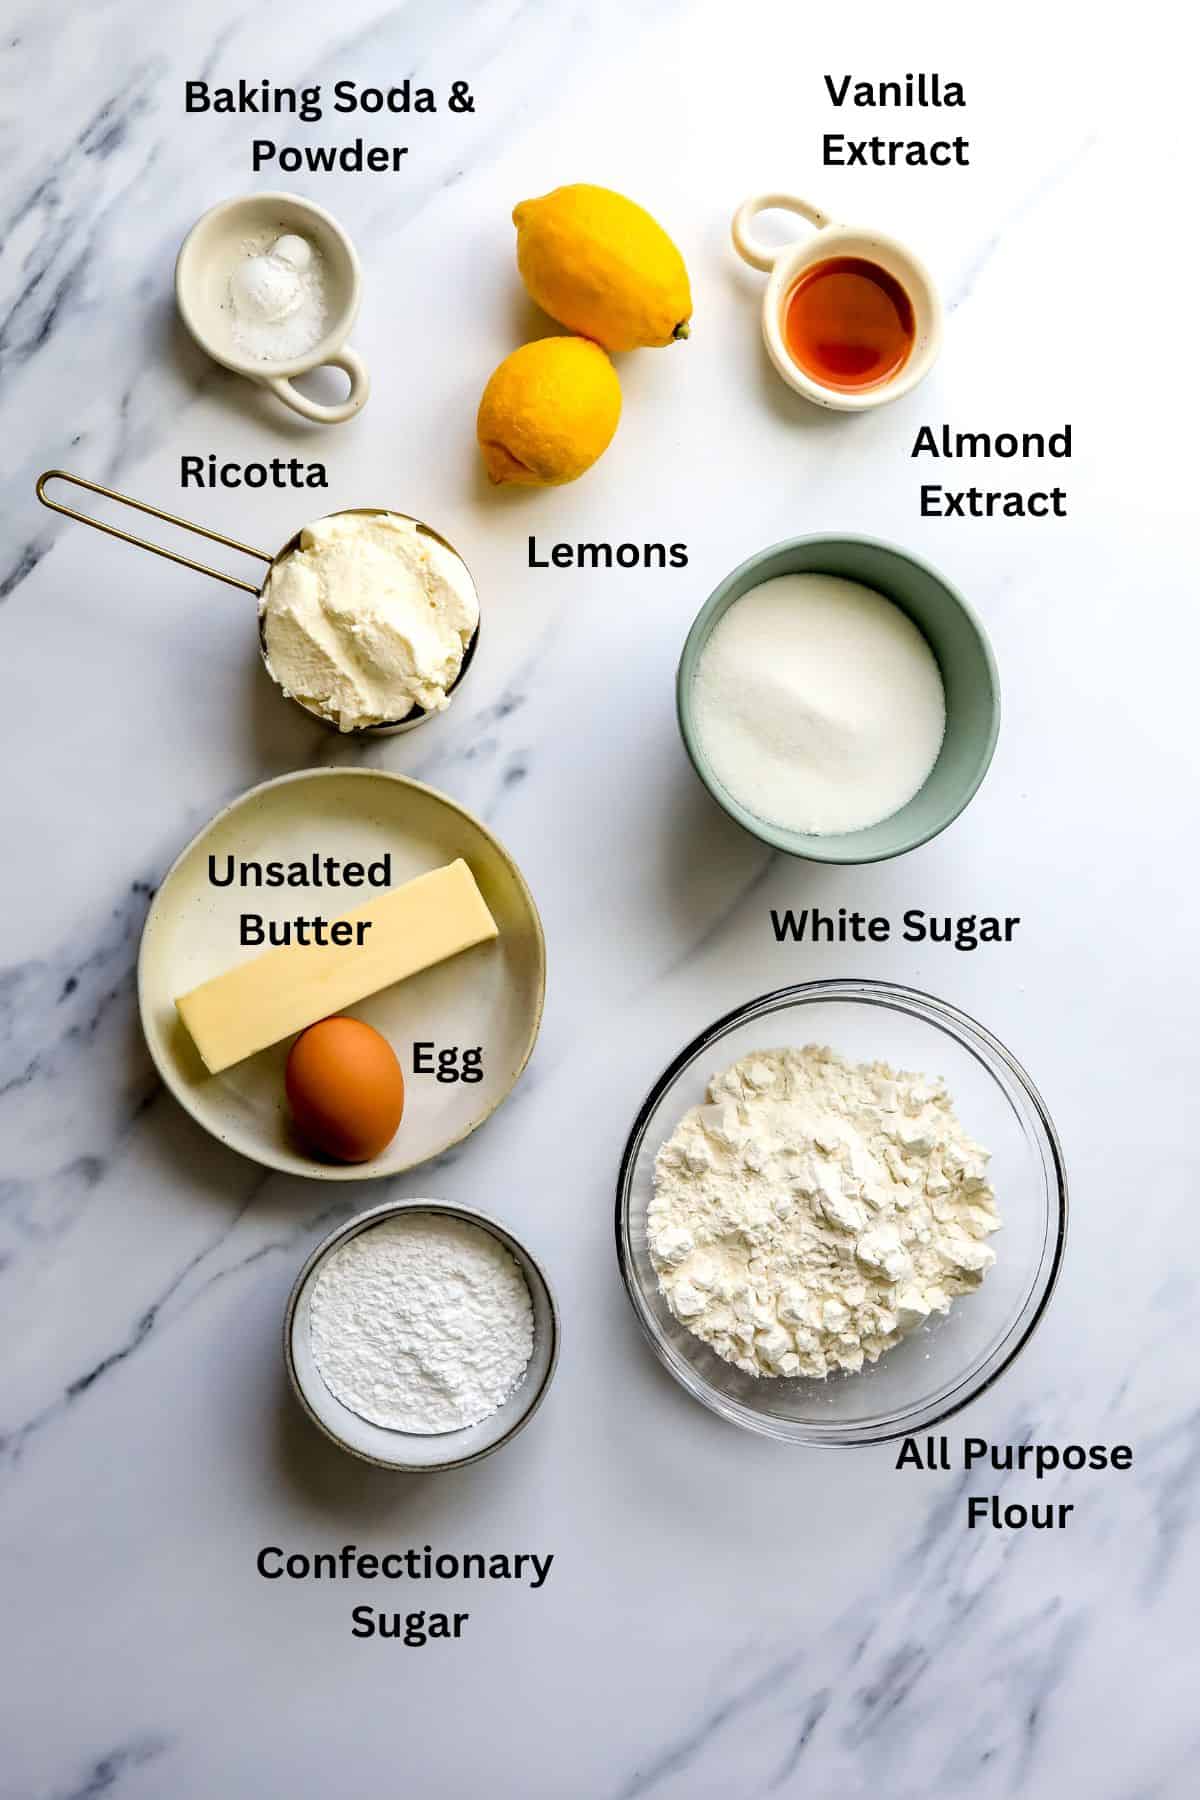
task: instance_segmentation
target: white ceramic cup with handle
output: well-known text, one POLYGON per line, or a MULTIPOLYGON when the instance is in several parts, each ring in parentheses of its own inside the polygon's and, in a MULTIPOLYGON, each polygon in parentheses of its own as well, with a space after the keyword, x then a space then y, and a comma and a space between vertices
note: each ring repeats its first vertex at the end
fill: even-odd
POLYGON ((347 341, 357 316, 362 291, 359 258, 347 233, 327 211, 302 197, 282 192, 266 192, 223 201, 201 216, 184 241, 176 263, 175 290, 180 313, 193 338, 217 363, 266 387, 295 412, 316 423, 338 423, 359 413, 370 392, 366 365, 347 341), (229 285, 231 272, 248 253, 245 246, 265 236, 294 234, 307 240, 322 257, 328 304, 327 328, 319 341, 300 357, 266 362, 249 355, 235 343, 229 285), (294 378, 327 364, 341 369, 349 379, 350 390, 343 401, 327 404, 312 399, 294 386, 294 378))
POLYGON ((800 197, 784 192, 768 192, 746 199, 732 221, 733 245, 746 264, 769 274, 762 310, 763 337, 774 368, 788 385, 814 403, 833 410, 859 413, 886 404, 911 391, 926 375, 939 354, 943 332, 943 307, 931 276, 919 259, 900 242, 873 230, 834 223, 823 211, 800 197), (799 365, 787 346, 785 324, 788 302, 800 278, 811 268, 835 258, 856 258, 876 265, 901 285, 913 308, 914 336, 907 358, 892 376, 874 385, 849 390, 825 385, 799 365), (773 209, 797 214, 815 228, 812 234, 794 242, 776 246, 757 238, 753 228, 757 215, 773 209))

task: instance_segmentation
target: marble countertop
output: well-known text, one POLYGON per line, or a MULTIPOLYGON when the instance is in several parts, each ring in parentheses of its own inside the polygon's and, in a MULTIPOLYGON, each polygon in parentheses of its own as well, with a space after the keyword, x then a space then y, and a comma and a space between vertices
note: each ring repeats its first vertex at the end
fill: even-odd
POLYGON ((620 0, 600 9, 482 0, 385 9, 368 0, 267 10, 18 2, 5 28, 0 613, 6 940, 0 984, 0 1588, 8 1652, 0 1688, 2 1800, 356 1794, 587 1800, 825 1798, 1183 1800, 1195 1791, 1195 1593, 1200 1431, 1189 1330, 1199 1317, 1194 1245, 1196 613, 1182 586, 1192 424, 1174 362, 1172 269, 1190 105, 1171 73, 1171 10, 1153 0, 1116 34, 1072 7, 807 9, 620 0), (37 471, 61 464, 272 548, 314 510, 303 492, 180 492, 180 456, 324 458, 323 510, 378 501, 425 516, 465 548, 488 606, 485 654, 449 716, 364 756, 440 787, 483 816, 520 861, 544 914, 551 968, 545 1024, 531 1067, 507 1106, 457 1153, 411 1178, 354 1190, 268 1174, 207 1139, 157 1083, 137 1026, 133 966, 149 897, 181 845, 227 800, 273 774, 364 757, 281 704, 259 668, 248 601, 50 516, 32 498, 37 471), (967 1532, 959 1473, 895 1473, 895 1445, 833 1454, 758 1442, 697 1407, 649 1356, 616 1274, 611 1219, 616 1162, 649 1083, 688 1037, 741 1000, 792 981, 862 973, 926 988, 977 1015, 1028 1065, 1061 1128, 1073 1191, 1072 1237, 1052 1309, 1012 1371, 948 1429, 997 1439, 1131 1443, 1132 1470, 1043 1483, 1037 1496, 1078 1502, 1065 1532, 967 1532), (673 721, 673 668, 689 621, 716 580, 755 548, 795 533, 842 528, 892 538, 938 564, 984 615, 1002 671, 1005 717, 993 770, 970 810, 941 838, 898 862, 839 873, 772 856, 715 810, 688 768, 673 721), (543 1412, 505 1453, 453 1475, 406 1480, 355 1464, 314 1435, 285 1388, 279 1320, 296 1268, 329 1225, 375 1198, 433 1192, 499 1213, 546 1261, 564 1309, 563 1362, 543 1412), (482 380, 506 351, 544 328, 516 281, 509 210, 518 198, 581 177, 632 192, 668 223, 692 266, 697 318, 690 344, 621 359, 626 408, 617 443, 587 479, 554 494, 491 494, 478 471, 471 424, 482 380), (184 231, 215 199, 264 184, 300 188, 344 220, 366 265, 358 344, 375 378, 362 418, 322 433, 203 359, 175 321, 170 270, 184 231), (822 416, 776 382, 757 336, 758 278, 729 253, 728 218, 745 193, 778 184, 912 241, 934 270, 950 309, 944 357, 915 395, 859 420, 822 416), (438 1592, 473 1613, 463 1641, 416 1649, 350 1637, 351 1586, 262 1581, 259 1548, 337 1548, 554 1552, 547 1584, 438 1592), (471 82, 474 114, 323 122, 184 116, 183 81, 394 81, 471 82), (771 906, 1020 914, 1017 940, 1001 947, 776 945, 771 906), (1065 464, 914 463, 916 428, 1052 431, 1071 421, 1075 449, 1065 464), (1050 473, 1069 491, 1065 520, 921 520, 921 480, 1033 488, 1050 473), (343 142, 409 143, 401 175, 250 176, 250 139, 343 142), (822 133, 942 136, 948 119, 973 145, 969 169, 822 169, 822 133), (822 74, 892 77, 921 67, 964 82, 963 113, 832 110, 822 74), (689 567, 650 575, 528 569, 528 535, 540 540, 686 541, 689 567))

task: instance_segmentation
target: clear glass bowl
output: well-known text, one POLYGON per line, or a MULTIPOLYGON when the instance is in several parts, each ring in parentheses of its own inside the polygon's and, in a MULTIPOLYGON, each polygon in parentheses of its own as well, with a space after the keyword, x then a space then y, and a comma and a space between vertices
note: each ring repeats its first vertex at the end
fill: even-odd
POLYGON ((1012 1365, 1046 1308, 1061 1265, 1067 1220, 1067 1190, 1060 1145, 1044 1103, 1021 1065, 982 1025, 942 1000, 897 985, 869 980, 829 980, 785 988, 753 1000, 717 1022, 686 1046, 654 1085, 635 1122, 623 1156, 618 1184, 616 1227, 619 1265, 637 1317, 659 1358, 689 1393, 727 1420, 776 1439, 811 1445, 867 1444, 928 1429, 974 1399, 1012 1365), (755 1378, 731 1366, 674 1319, 660 1293, 645 1233, 655 1155, 687 1109, 703 1100, 709 1077, 753 1051, 825 1044, 854 1061, 873 1061, 944 1078, 963 1127, 992 1152, 990 1174, 1003 1227, 992 1241, 998 1258, 977 1291, 954 1300, 949 1312, 911 1334, 860 1373, 826 1378, 755 1378))

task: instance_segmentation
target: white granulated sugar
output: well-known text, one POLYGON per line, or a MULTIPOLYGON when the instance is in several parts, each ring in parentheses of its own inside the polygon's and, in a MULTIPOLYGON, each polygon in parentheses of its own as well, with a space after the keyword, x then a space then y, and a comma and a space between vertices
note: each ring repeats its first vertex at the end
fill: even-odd
POLYGON ((533 1349, 532 1305, 524 1275, 511 1253, 488 1231, 444 1215, 423 1213, 395 1217, 357 1233, 329 1257, 316 1283, 310 1306, 311 1344, 318 1369, 329 1390, 352 1411, 380 1426, 424 1435, 458 1430, 490 1416, 510 1395, 522 1379, 533 1349))
POLYGON ((661 1291, 676 1318, 726 1360, 752 1375, 824 1377, 833 1370, 856 1372, 980 1283, 996 1256, 985 1240, 1001 1226, 987 1174, 988 1153, 965 1134, 942 1082, 877 1063, 853 1064, 826 1048, 811 1046, 749 1054, 709 1082, 708 1104, 691 1108, 658 1153, 648 1219, 649 1244, 661 1291))
POLYGON ((699 746, 717 779, 736 800, 760 819, 783 828, 818 835, 862 830, 894 814, 920 790, 937 759, 945 731, 945 697, 938 664, 925 638, 902 610, 876 591, 854 581, 813 573, 780 576, 751 589, 725 611, 703 649, 693 683, 694 720, 699 746))

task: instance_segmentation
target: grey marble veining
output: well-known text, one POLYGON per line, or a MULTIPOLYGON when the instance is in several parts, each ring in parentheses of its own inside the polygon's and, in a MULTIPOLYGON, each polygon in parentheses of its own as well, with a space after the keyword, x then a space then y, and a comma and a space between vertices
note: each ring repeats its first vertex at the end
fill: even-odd
POLYGON ((0 1800, 389 1792, 543 1800, 755 1800, 772 1795, 883 1800, 1186 1800, 1195 1791, 1194 1620, 1200 1433, 1189 1333, 1200 1312, 1193 1242, 1196 975, 1186 932, 1195 886, 1194 610, 1185 595, 1192 430, 1187 372, 1152 367, 1174 328, 1149 250, 1179 235, 1190 114, 1171 10, 1155 0, 1115 30, 1022 0, 995 16, 936 0, 813 16, 779 4, 622 0, 602 10, 494 0, 275 9, 56 4, 10 7, 0 68, 0 628, 6 937, 0 986, 0 1586, 9 1652, 0 1681, 0 1800), (821 1456, 756 1441, 707 1416, 650 1359, 620 1287, 611 1245, 612 1186, 625 1134, 648 1087, 684 1041, 735 1004, 785 982, 849 973, 925 986, 984 1019, 1032 1070, 1065 1140, 1075 1207, 1063 1282, 1043 1326, 1005 1379, 947 1427, 998 1442, 1130 1442, 1130 1472, 1078 1476, 896 1471, 895 1446, 821 1456), (488 1127, 413 1178, 351 1190, 266 1173, 206 1137, 159 1085, 137 1026, 136 951, 150 898, 184 842, 247 786, 300 767, 362 763, 415 775, 479 813, 515 853, 542 909, 550 953, 547 1016, 530 1070, 488 1127), (989 781, 953 830, 898 863, 838 873, 774 857, 717 813, 687 768, 673 718, 673 670, 688 624, 714 582, 755 548, 798 532, 841 529, 891 537, 941 566, 983 614, 1002 670, 1005 724, 989 781), (350 1463, 310 1431, 284 1384, 278 1338, 286 1292, 309 1249, 338 1219, 386 1194, 438 1194, 498 1212, 546 1261, 564 1310, 563 1365, 538 1421, 501 1456, 452 1476, 404 1479, 350 1463), (259 665, 249 602, 40 510, 35 475, 59 464, 273 548, 313 509, 305 492, 180 491, 182 454, 325 459, 324 509, 383 501, 426 516, 464 550, 484 597, 482 654, 453 709, 420 733, 367 746, 337 739, 280 702, 259 665), (489 369, 544 325, 515 280, 510 212, 517 198, 575 178, 619 186, 661 213, 687 252, 698 308, 689 344, 620 359, 625 408, 617 442, 586 480, 552 494, 489 494, 475 464, 473 412, 489 369), (174 319, 172 260, 194 217, 220 197, 267 184, 306 191, 346 222, 365 263, 357 346, 372 366, 373 398, 354 424, 316 433, 202 357, 174 319), (933 267, 951 310, 944 357, 916 396, 861 420, 818 416, 776 383, 757 338, 762 281, 732 259, 726 229, 740 198, 779 185, 909 240, 933 267), (970 170, 823 170, 822 131, 934 136, 934 113, 830 112, 824 71, 894 76, 922 66, 964 81, 970 170), (442 1583, 401 1595, 259 1578, 260 1546, 336 1547, 553 1551, 554 1573, 536 1594, 442 1583), (916 428, 1052 430, 1072 421, 1065 521, 922 521, 919 483, 1042 486, 1047 466, 913 462, 916 428), (184 80, 471 82, 474 115, 296 121, 183 116, 184 80), (772 906, 1020 913, 1022 932, 1008 948, 776 945, 772 906), (248 143, 260 131, 282 143, 408 142, 402 176, 251 177, 248 143), (686 540, 689 567, 652 576, 529 569, 529 534, 542 540, 686 540), (362 1602, 471 1610, 463 1641, 411 1650, 350 1637, 349 1607, 362 1602), (968 1494, 1076 1504, 1064 1532, 967 1531, 968 1494), (1115 321, 1132 321, 1140 362, 1114 344, 1115 321))

